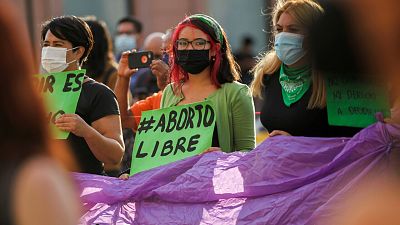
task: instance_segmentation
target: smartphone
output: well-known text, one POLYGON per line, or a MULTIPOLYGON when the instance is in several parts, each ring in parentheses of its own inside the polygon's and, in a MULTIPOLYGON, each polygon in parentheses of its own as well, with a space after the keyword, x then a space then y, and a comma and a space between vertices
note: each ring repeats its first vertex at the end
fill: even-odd
POLYGON ((128 60, 129 68, 131 69, 144 68, 149 67, 154 57, 153 52, 149 51, 142 51, 140 52, 133 52, 128 55, 128 60))

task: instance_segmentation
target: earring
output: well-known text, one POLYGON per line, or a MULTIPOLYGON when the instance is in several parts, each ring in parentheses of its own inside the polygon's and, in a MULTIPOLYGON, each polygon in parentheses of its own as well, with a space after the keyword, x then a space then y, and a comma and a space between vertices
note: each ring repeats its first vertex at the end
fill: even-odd
POLYGON ((211 56, 211 61, 214 62, 215 62, 216 58, 215 56, 211 56))

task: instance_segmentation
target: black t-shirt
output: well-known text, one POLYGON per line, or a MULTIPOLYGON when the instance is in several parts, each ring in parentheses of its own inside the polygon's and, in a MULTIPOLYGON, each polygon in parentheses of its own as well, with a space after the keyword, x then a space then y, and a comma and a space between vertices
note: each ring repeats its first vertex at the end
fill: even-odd
POLYGON ((263 82, 265 86, 263 95, 264 101, 260 117, 261 122, 266 129, 270 132, 274 130, 280 130, 285 131, 294 136, 323 137, 350 137, 360 131, 360 128, 356 128, 339 126, 332 126, 328 124, 327 111, 326 107, 322 109, 307 109, 308 102, 312 93, 312 85, 300 100, 294 103, 289 108, 285 105, 283 100, 281 86, 279 82, 279 71, 272 76, 268 75, 264 76, 263 82))
MULTIPOLYGON (((83 84, 82 89, 78 102, 76 112, 89 126, 95 121, 109 115, 119 115, 119 110, 117 101, 113 91, 103 84, 94 81, 91 79, 83 84)), ((104 170, 103 164, 96 158, 83 138, 70 133, 69 137, 67 139, 71 149, 72 150, 80 168, 79 172, 95 174, 103 174, 104 170)))

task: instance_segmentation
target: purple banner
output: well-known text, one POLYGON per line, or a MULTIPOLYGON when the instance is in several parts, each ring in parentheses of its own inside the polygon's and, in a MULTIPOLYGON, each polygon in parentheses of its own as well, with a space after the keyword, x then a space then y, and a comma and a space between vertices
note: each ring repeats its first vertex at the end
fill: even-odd
POLYGON ((74 178, 78 182, 85 211, 80 224, 277 224, 282 225, 315 224, 329 216, 331 211, 335 206, 335 202, 361 179, 374 170, 387 163, 388 152, 396 148, 395 141, 400 139, 400 127, 378 123, 364 129, 352 138, 315 138, 280 136, 269 138, 255 149, 247 153, 241 152, 230 153, 216 152, 190 158, 137 174, 126 181, 115 178, 86 174, 74 173, 74 178))

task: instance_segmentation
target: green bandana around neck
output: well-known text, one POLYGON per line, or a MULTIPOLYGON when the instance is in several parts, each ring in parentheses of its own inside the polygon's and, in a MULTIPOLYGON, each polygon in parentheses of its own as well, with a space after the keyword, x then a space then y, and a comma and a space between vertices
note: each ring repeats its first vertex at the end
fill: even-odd
POLYGON ((286 65, 282 64, 280 70, 280 74, 279 81, 281 85, 282 89, 282 96, 285 104, 288 108, 292 104, 298 101, 307 91, 310 87, 311 83, 311 66, 309 65, 303 67, 297 68, 288 68, 286 65))

